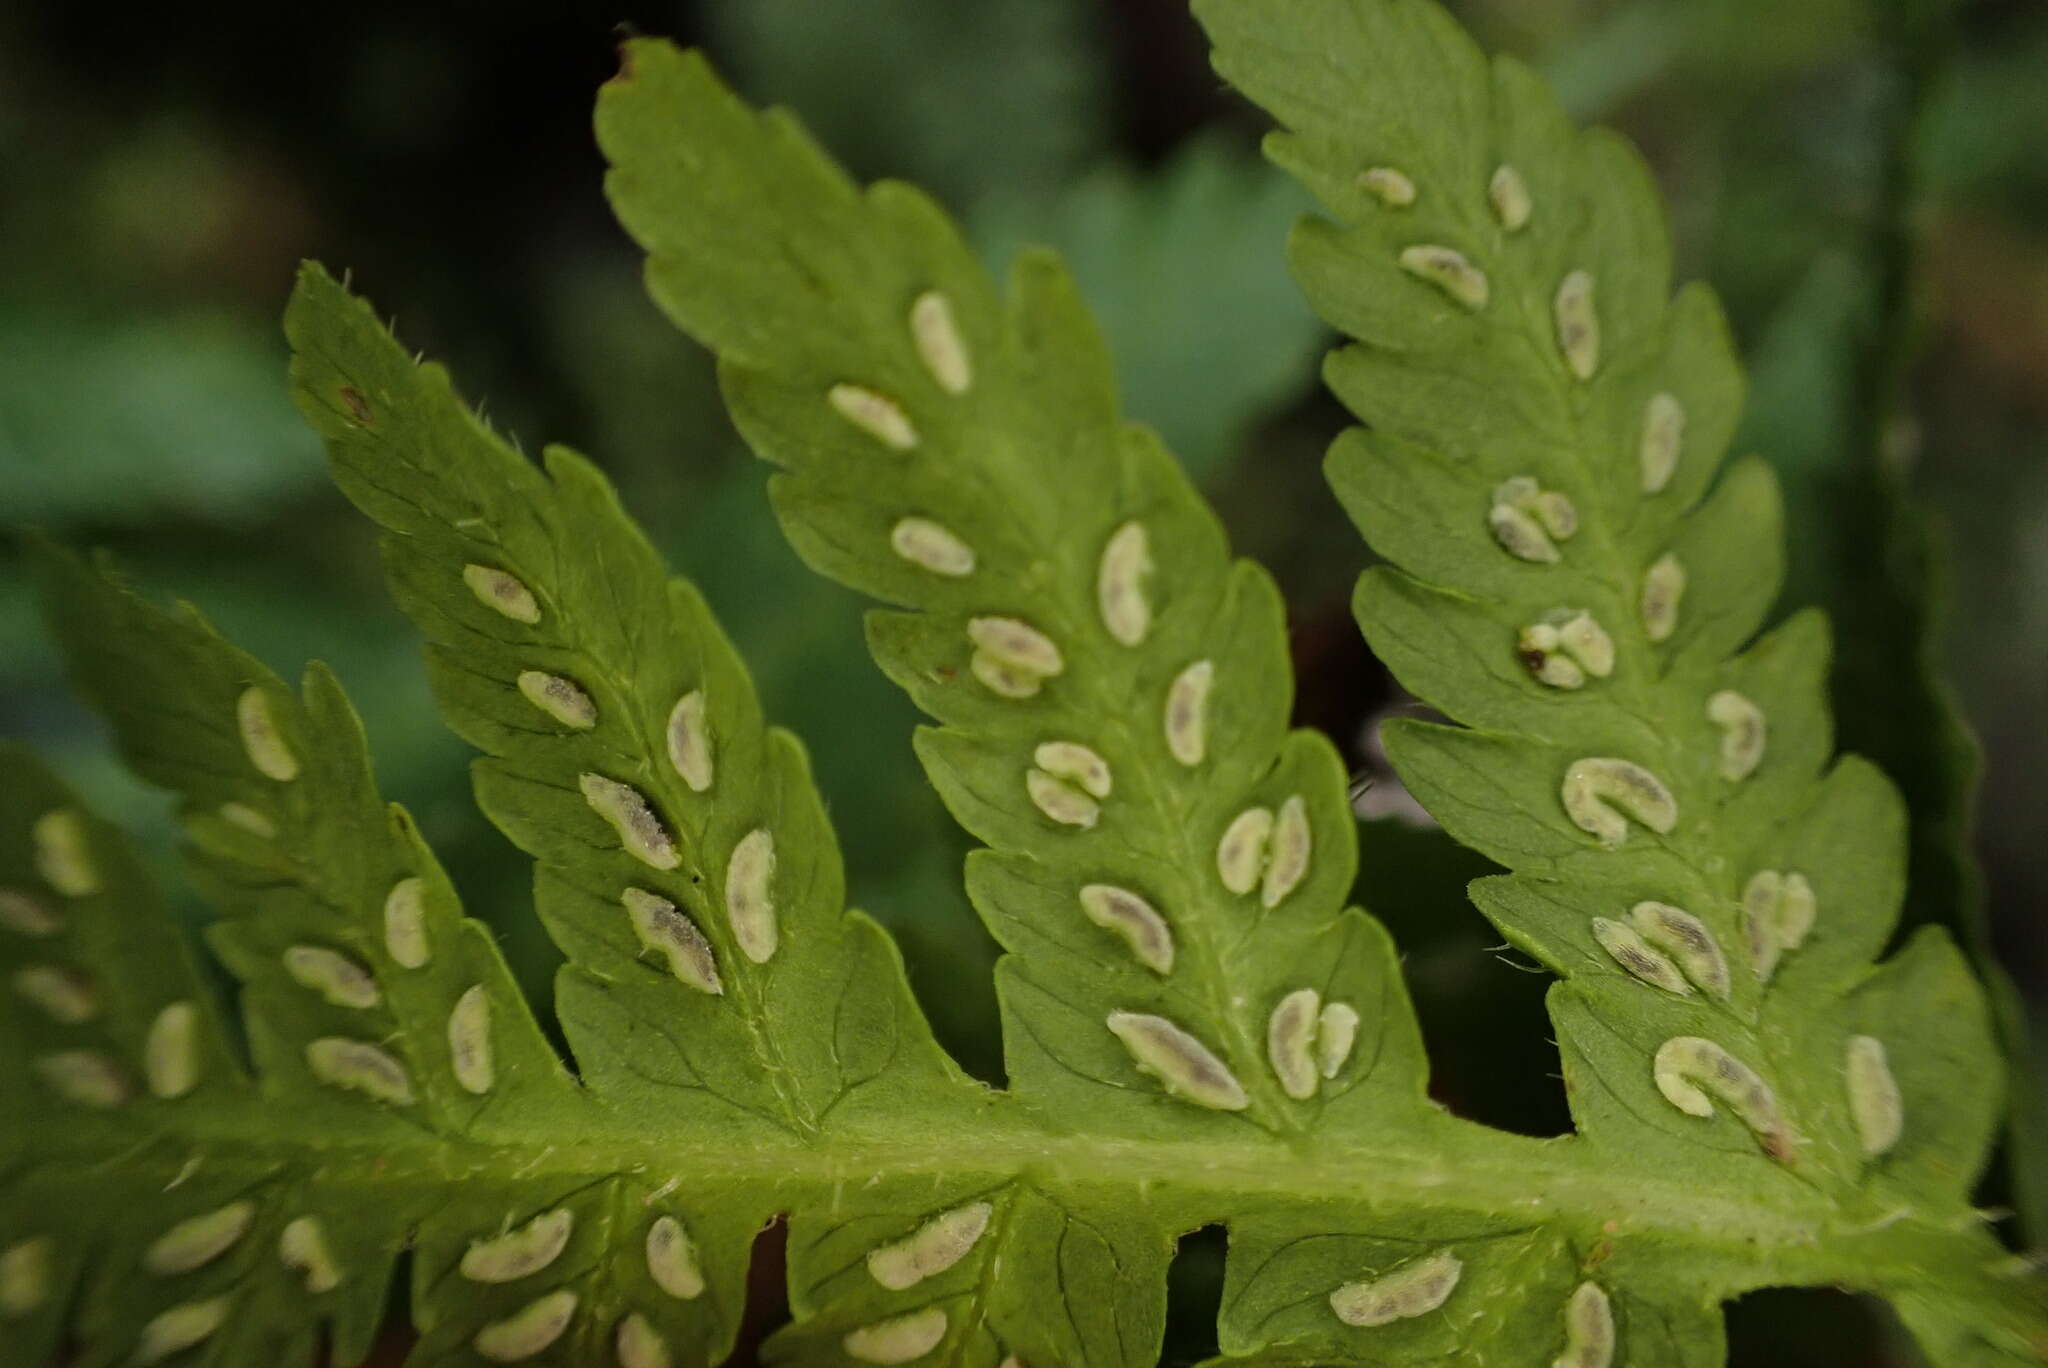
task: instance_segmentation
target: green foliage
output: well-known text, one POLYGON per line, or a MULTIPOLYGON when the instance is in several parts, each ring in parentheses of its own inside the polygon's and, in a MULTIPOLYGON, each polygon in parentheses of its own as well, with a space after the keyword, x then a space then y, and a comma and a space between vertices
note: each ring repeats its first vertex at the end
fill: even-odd
POLYGON ((1077 0, 983 0, 970 9, 911 0, 713 0, 707 15, 711 39, 743 84, 775 92, 809 119, 841 131, 847 161, 869 173, 911 177, 956 201, 1006 183, 1043 191, 1069 169, 1099 154, 1110 84, 1101 51, 1099 11, 1077 0))
MULTIPOLYGON (((1098 1024, 1109 1010, 1165 1010, 1217 1052, 1249 1095, 1232 1110, 1276 1131, 1308 1124, 1262 1066, 1266 1019, 1283 993, 1309 982, 1333 1000, 1379 1005, 1391 962, 1378 934, 1334 915, 1355 863, 1340 763, 1309 733, 1285 739, 1284 643, 1277 596, 1261 573, 1226 563, 1215 523, 1153 439, 1118 424, 1101 347, 1055 261, 1036 253, 1021 260, 1007 319, 960 240, 921 196, 889 184, 865 198, 781 124, 740 108, 696 60, 641 46, 598 112, 615 205, 653 255, 649 284, 663 306, 720 352, 729 404, 751 442, 787 469, 770 488, 790 536, 814 567, 920 613, 873 616, 868 633, 884 669, 948 727, 919 734, 920 752, 954 814, 995 852, 974 862, 969 889, 1013 959, 1003 969, 1011 1080, 1021 1095, 1154 1129, 1161 1099, 1133 1089, 1132 1059, 1098 1024), (1301 812, 1296 864, 1260 866, 1265 836, 1244 847, 1265 910, 1289 903, 1247 947, 1246 893, 1217 887, 1217 841, 1242 812, 1301 812), (1164 976, 1077 914, 1084 886, 1128 889, 1165 917, 1175 969, 1164 976), (831 404, 836 377, 851 377, 916 443, 900 454, 831 404), (1176 682, 1192 669, 1211 682, 1189 686, 1183 758, 1173 751, 1166 718, 1176 682), (917 346, 908 303, 943 301, 947 341, 917 346), (921 530, 965 551, 935 570, 904 540, 921 530), (802 220, 771 230, 773 198, 810 205, 802 220), (711 120, 718 134, 680 149, 668 130, 711 120), (965 368, 950 388, 934 357, 957 345, 965 368), (1075 452, 1069 476, 1047 484, 1046 452, 1075 452), (1047 745, 1085 747, 1080 761, 1047 759, 1047 745), (1100 779, 1068 775, 1067 762, 1101 768, 1100 779)), ((1413 1038, 1393 1045, 1371 1085, 1420 1095, 1413 1038)), ((1378 1056, 1381 1014, 1370 1010, 1361 1055, 1378 1056)), ((1178 1108, 1162 1111, 1176 1131, 1189 1124, 1178 1108)))
MULTIPOLYGON (((1692 286, 1668 302, 1665 232, 1645 175, 1626 149, 1598 133, 1572 134, 1523 68, 1481 59, 1435 10, 1419 5, 1341 6, 1355 21, 1316 42, 1284 25, 1277 5, 1208 4, 1220 70, 1282 121, 1270 151, 1317 193, 1336 222, 1304 224, 1292 247, 1298 276, 1323 315, 1357 340, 1329 363, 1332 388, 1369 427, 1345 435, 1331 455, 1331 481, 1366 534, 1395 565, 1361 581, 1358 614, 1377 651, 1414 692, 1472 730, 1411 723, 1388 740, 1402 775, 1454 834, 1518 872, 1474 885, 1475 899, 1508 935, 1568 979, 1552 996, 1576 1117, 1587 1140, 1669 1164, 1641 1140, 1652 1129, 1703 1151, 1763 1152, 1807 1184, 1967 1195, 1952 1155, 1986 1148, 1998 1098, 1984 1004, 1946 938, 1930 932, 1875 975, 1866 964, 1885 942, 1903 892, 1901 812, 1887 785, 1851 757, 1826 772, 1825 635, 1812 617, 1796 617, 1739 654, 1776 595, 1781 540, 1775 490, 1754 462, 1711 482, 1732 426, 1740 385, 1712 297, 1692 286), (1916 1069, 1944 1096, 1938 1156, 1847 1131, 1855 1078, 1839 1064, 1845 1032, 1882 1029, 1914 1042, 1888 1048, 1907 1111, 1916 1069), (1758 1071, 1760 1090, 1701 1125, 1662 1105, 1639 1064, 1666 1040, 1699 1037, 1758 1071), (1813 925, 1773 931, 1759 912, 1757 873, 1807 881, 1821 910, 1813 925), (1335 41, 1331 73, 1375 70, 1385 78, 1344 99, 1300 76, 1335 41), (1360 176, 1370 166, 1396 168, 1415 189, 1391 204, 1360 176), (1512 521, 1518 482, 1570 503, 1531 508, 1539 523, 1512 521), (1462 277, 1446 282, 1417 267, 1417 250, 1451 251, 1462 277), (1917 1009, 1892 985, 1932 977, 1950 985, 1917 1009), (1952 1073, 1963 1059, 1980 1061, 1968 1085, 1952 1073)), ((1659 1070, 1664 1101, 1688 1109, 1659 1070)))
POLYGON ((92 324, 25 309, 0 328, 0 410, 9 416, 0 433, 0 504, 15 518, 48 527, 128 524, 152 515, 212 516, 229 523, 246 519, 270 501, 307 491, 319 479, 317 454, 275 386, 281 358, 260 334, 253 338, 229 320, 200 317, 120 325, 92 324))
POLYGON ((553 990, 567 1069, 405 813, 377 795, 357 719, 324 666, 295 692, 186 608, 157 608, 101 567, 38 543, 33 558, 74 677, 138 774, 174 794, 242 1012, 232 1032, 121 840, 18 747, 0 754, 0 965, 14 990, 0 1006, 0 1363, 38 1364, 71 1335, 88 1362, 273 1363, 365 1357, 404 1253, 419 1363, 715 1363, 737 1342, 755 1234, 786 1217, 791 1320, 761 1350, 765 1362, 1146 1365, 1160 1354, 1175 1241, 1219 1223, 1230 1233, 1217 1340, 1226 1359, 1268 1364, 1710 1365, 1721 1358, 1720 1302, 1756 1287, 1834 1285, 1885 1295, 1941 1364, 2018 1364, 2048 1357, 2037 1276, 2004 1254, 1967 1203, 1998 1115, 2000 1071, 1980 987, 1938 929, 1880 962, 1901 897, 1903 812, 1874 767, 1832 756, 1821 619, 1801 614, 1757 640, 1782 564, 1776 485, 1754 462, 1715 476, 1742 388, 1711 295, 1669 291, 1662 219, 1638 164, 1607 134, 1575 134, 1531 75, 1484 59, 1440 11, 1418 0, 1201 0, 1222 72, 1288 127, 1271 147, 1332 215, 1297 230, 1292 260, 1314 306, 1351 339, 1327 377, 1361 419, 1329 461, 1338 495, 1389 563, 1361 581, 1359 615, 1382 658, 1456 724, 1394 728, 1388 746, 1407 783, 1453 835, 1512 870, 1473 885, 1481 910, 1561 978, 1551 997, 1577 1133, 1541 1141, 1490 1130, 1437 1108, 1391 938, 1349 898, 1359 850, 1342 764, 1328 739, 1287 727, 1292 686, 1281 605, 1154 434, 1121 419, 1105 344, 1056 256, 1028 250, 999 290, 946 216, 903 184, 856 185, 786 117, 742 104, 695 54, 635 40, 597 110, 614 208, 645 249, 655 302, 718 355, 721 385, 792 543, 813 568, 889 605, 866 620, 876 661, 927 715, 916 754, 976 850, 966 888, 996 940, 1008 1087, 975 1084, 933 1042, 891 940, 846 902, 841 855, 800 746, 773 727, 704 596, 669 572, 592 464, 558 446, 528 462, 323 270, 304 271, 287 315, 295 394, 344 494, 380 527, 391 589, 422 634, 439 711, 472 747, 479 806, 535 862, 538 915, 566 960, 553 990))
POLYGON ((1132 414, 1155 428, 1199 484, 1220 473, 1245 434, 1238 429, 1301 393, 1324 333, 1287 280, 1284 262, 1270 247, 1308 206, 1297 187, 1264 171, 1251 152, 1218 135, 1192 141, 1161 166, 1143 175, 1118 167, 1100 169, 1051 198, 1017 186, 993 193, 969 219, 977 245, 990 262, 1007 262, 1027 243, 1044 243, 1058 249, 1092 307, 1115 358, 1121 397, 1132 414), (1218 316, 1232 320, 1227 330, 1212 325, 1218 316), (1200 291, 1183 288, 1190 279, 1203 280, 1200 291))

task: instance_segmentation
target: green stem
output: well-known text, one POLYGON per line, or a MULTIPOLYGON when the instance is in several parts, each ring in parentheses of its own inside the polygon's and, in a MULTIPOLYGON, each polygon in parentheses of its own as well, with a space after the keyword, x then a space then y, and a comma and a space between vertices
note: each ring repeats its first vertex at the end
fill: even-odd
MULTIPOLYGON (((928 1127, 925 1140, 775 1145, 692 1142, 681 1155, 673 1137, 607 1136, 595 1128, 575 1143, 514 1147, 329 1143, 303 1187, 392 1199, 520 1173, 522 1180, 559 1191, 619 1174, 657 1175, 673 1169, 700 1193, 770 1191, 799 1211, 847 1185, 931 1177, 1016 1182, 1057 1191, 1144 1192, 1158 1220, 1183 1230, 1272 1208, 1274 1202, 1310 1202, 1336 1220, 1344 1207, 1490 1218, 1522 1226, 1539 1222, 1583 1235, 1588 1243, 1648 1240, 1682 1249, 1697 1269, 1702 1300, 1729 1297, 1762 1285, 1832 1285, 1873 1292, 1909 1290, 1980 1318, 1981 1324, 2048 1344, 2048 1309, 2017 1297, 2004 1252, 1969 1210, 1847 1209, 1824 1195, 1704 1187, 1688 1172, 1625 1169, 1581 1141, 1513 1137, 1446 1117, 1407 1145, 1301 1145, 1254 1135, 1226 1142, 1163 1142, 1046 1134, 1002 1104, 960 1124, 928 1127)), ((58 1191, 115 1181, 153 1194, 189 1170, 195 1154, 161 1144, 140 1155, 73 1154, 40 1162, 30 1184, 58 1191)), ((288 1173, 306 1150, 228 1140, 209 1145, 203 1159, 211 1174, 248 1169, 252 1186, 288 1173)))

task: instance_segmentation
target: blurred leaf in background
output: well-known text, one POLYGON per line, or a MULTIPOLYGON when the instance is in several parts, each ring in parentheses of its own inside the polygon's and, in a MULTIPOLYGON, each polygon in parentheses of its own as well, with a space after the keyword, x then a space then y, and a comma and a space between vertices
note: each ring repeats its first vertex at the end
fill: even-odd
POLYGON ((79 526, 134 526, 155 519, 190 519, 250 525, 280 503, 327 483, 318 444, 293 411, 277 384, 279 355, 274 341, 221 314, 97 321, 25 308, 0 320, 0 503, 14 520, 60 531, 79 526))
POLYGON ((746 92, 765 101, 790 105, 831 145, 837 157, 863 179, 887 176, 914 181, 956 209, 965 209, 996 185, 1043 190, 1113 144, 1104 7, 1086 0, 978 0, 971 4, 905 0, 711 0, 705 15, 711 45, 746 92))
POLYGON ((1292 285, 1280 245, 1310 203, 1292 179, 1279 175, 1242 140, 1222 131, 1193 137, 1159 166, 1141 173, 1124 166, 1105 166, 1049 195, 997 187, 974 214, 972 229, 985 258, 1001 267, 1025 244, 1054 245, 1068 262, 1110 340, 1127 414, 1156 428, 1199 481, 1215 476, 1242 450, 1250 424, 1307 393, 1326 334, 1292 285))

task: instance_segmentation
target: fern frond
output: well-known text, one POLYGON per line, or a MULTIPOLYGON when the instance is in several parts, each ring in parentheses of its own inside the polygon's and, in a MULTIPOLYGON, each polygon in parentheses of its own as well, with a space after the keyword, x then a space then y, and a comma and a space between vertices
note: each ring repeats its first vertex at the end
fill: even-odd
MULTIPOLYGON (((1784 542, 1776 486, 1759 460, 1718 472, 1740 406, 1741 378, 1713 295, 1698 285, 1670 294, 1668 234, 1646 169, 1621 139, 1572 130, 1535 76, 1508 59, 1490 62, 1427 0, 1196 0, 1223 74, 1282 123, 1268 152, 1317 194, 1330 218, 1303 223, 1291 244, 1296 273, 1317 310, 1354 340, 1327 364, 1329 385, 1367 426, 1342 435, 1328 461, 1332 486, 1389 566, 1362 578, 1356 608, 1369 640, 1406 686, 1465 727, 1397 724, 1386 741, 1402 777, 1450 832, 1515 871, 1474 885, 1474 900, 1511 938, 1566 978, 1552 999, 1575 1117, 1587 1143, 1618 1169, 1674 1164, 1764 1193, 1821 1190, 1848 1212, 1948 1207, 1962 1215, 1994 1130, 2001 1076, 1981 991, 1945 935, 1925 932, 1879 967, 1903 891, 1903 813, 1892 787, 1867 763, 1833 756, 1825 698, 1826 624, 1804 613, 1756 639, 1778 589, 1784 542)), ((1872 1271, 1858 1284, 1887 1292, 1916 1325, 1916 1283, 1872 1271)), ((2027 1336, 2018 1317, 1978 1333, 2017 1353, 2027 1336)))
POLYGON ((672 316, 719 351, 728 401, 751 444, 781 468, 770 489, 790 538, 814 568, 910 611, 874 613, 868 634, 882 667, 944 726, 919 733, 918 753, 955 816, 992 848, 970 860, 970 893, 1009 956, 999 968, 1012 1085, 1030 1102, 1142 1134, 1291 1132, 1318 1124, 1417 1125, 1425 1115, 1420 1048, 1384 933, 1361 914, 1340 912, 1357 862, 1341 763, 1321 736, 1285 732, 1290 685, 1279 596, 1262 570, 1229 560, 1217 522, 1152 435, 1120 422, 1102 343, 1055 258, 1025 254, 1004 302, 935 205, 898 183, 859 191, 782 114, 755 115, 720 85, 701 59, 642 42, 599 104, 599 135, 614 166, 608 188, 626 224, 651 252, 650 287, 672 316))
MULTIPOLYGON (((24 758, 18 800, 45 815, 8 814, 8 838, 34 833, 37 873, 55 894, 85 890, 47 939, 77 960, 61 967, 85 1000, 44 999, 42 1011, 84 1035, 110 1023, 113 1049, 75 1048, 44 1056, 43 1091, 9 1088, 35 1120, 10 1163, 10 1217, 44 1232, 24 1238, 78 1242, 68 1275, 85 1274, 85 1299, 72 1321, 92 1360, 287 1361, 309 1357, 325 1326, 340 1362, 361 1360, 384 1313, 392 1267, 417 1227, 469 1215, 471 1237, 533 1195, 476 1183, 454 1201, 452 1170, 498 1147, 578 1134, 588 1116, 483 928, 463 919, 449 883, 402 808, 384 806, 371 780, 359 722, 330 673, 315 665, 298 695, 252 658, 228 644, 189 606, 166 612, 63 551, 37 545, 36 565, 77 686, 112 721, 117 741, 136 772, 177 794, 195 873, 223 916, 208 928, 214 950, 238 981, 253 1081, 224 1046, 206 992, 115 832, 83 816, 24 758), (63 815, 78 823, 76 863, 89 877, 64 873, 63 815)), ((32 862, 13 854, 0 865, 9 881, 32 862)), ((46 1288, 50 1306, 64 1311, 66 1282, 46 1288)))
POLYGON ((799 745, 765 725, 750 680, 693 586, 670 577, 599 471, 566 449, 551 446, 537 469, 462 407, 439 367, 415 365, 369 311, 317 268, 306 269, 287 317, 301 410, 326 438, 341 489, 384 528, 387 569, 399 604, 427 635, 430 678, 449 724, 489 757, 476 764, 478 801, 496 824, 540 862, 535 904, 571 964, 559 987, 562 1025, 594 1092, 689 1128, 777 1143, 881 1115, 957 1086, 909 1000, 895 952, 869 918, 844 911, 841 859, 799 745))
POLYGON ((67 552, 38 544, 36 569, 75 686, 110 721, 123 756, 139 776, 177 795, 195 874, 222 918, 207 928, 210 945, 241 986, 253 1060, 266 1099, 338 1128, 365 1126, 364 1097, 389 1104, 370 1113, 398 1142, 444 1135, 485 1139, 568 1103, 575 1091, 530 1017, 489 934, 463 917, 454 889, 403 807, 380 800, 359 721, 331 671, 315 663, 297 695, 260 662, 223 639, 189 603, 166 612, 67 552), (450 1021, 473 987, 462 1014, 486 1027, 481 1034, 457 1030, 450 1021), (475 1037, 458 1060, 450 1042, 454 1036, 475 1037))
POLYGON ((1121 421, 1101 341, 1054 258, 1028 253, 1000 293, 933 205, 903 186, 855 187, 784 116, 747 109, 694 56, 636 41, 598 110, 615 203, 649 251, 656 298, 721 354, 725 386, 792 538, 814 566, 893 605, 869 619, 876 658, 938 723, 915 743, 945 801, 978 838, 969 888, 999 941, 1010 1091, 973 1084, 934 1045, 887 937, 845 905, 839 852, 796 742, 767 726, 747 675, 697 591, 671 577, 592 465, 558 447, 527 463, 320 269, 305 271, 288 314, 297 396, 349 497, 382 526, 391 585, 423 633, 440 708, 475 747, 481 805, 538 864, 538 909, 566 957, 555 1004, 580 1077, 563 1068, 406 817, 376 795, 355 716, 321 667, 296 694, 186 610, 163 612, 61 551, 38 556, 76 672, 138 772, 177 793, 252 1046, 246 1071, 131 855, 23 752, 0 751, 0 1365, 40 1363, 68 1336, 90 1364, 359 1362, 408 1252, 417 1363, 710 1364, 736 1344, 754 1235, 786 1216, 791 1323, 762 1352, 776 1364, 1144 1365, 1158 1358, 1175 1239, 1214 1222, 1231 1236, 1218 1340, 1229 1363, 1713 1364, 1721 1357, 1720 1301, 1764 1285, 1837 1285, 1886 1294, 1942 1363, 2032 1363, 2048 1345, 2042 1299, 1966 1205, 1997 1092, 1980 990, 1938 935, 1878 963, 1900 887, 1897 798, 1869 766, 1830 759, 1820 622, 1804 616, 1751 644, 1776 586, 1775 498, 1758 467, 1713 477, 1740 385, 1708 295, 1665 296, 1663 229, 1642 174, 1612 139, 1571 133, 1526 73, 1484 63, 1437 9, 1407 0, 1204 0, 1224 70, 1295 129, 1274 146, 1339 220, 1302 229, 1295 262, 1322 310, 1354 336, 1330 376, 1373 430, 1346 435, 1331 465, 1342 496, 1397 567, 1366 577, 1360 617, 1398 672, 1462 726, 1402 728, 1395 757, 1453 832, 1513 868, 1475 891, 1489 915, 1563 976, 1554 1004, 1580 1134, 1540 1141, 1455 1120, 1427 1101, 1423 1054, 1384 930, 1345 901, 1358 857, 1340 766, 1327 740, 1290 732, 1282 610, 1154 437, 1121 421))
MULTIPOLYGON (((173 1184, 194 1145, 222 1145, 253 1118, 254 1088, 227 1043, 213 1000, 126 837, 90 812, 23 746, 5 742, 0 753, 0 963, 8 988, 0 1004, 0 1252, 0 1308, 9 1363, 40 1364, 73 1332, 131 1347, 159 1316, 207 1316, 227 1282, 216 1274, 141 1282, 122 1266, 147 1260, 149 1245, 182 1223, 230 1207, 269 1175, 263 1162, 217 1162, 193 1191, 173 1184)), ((339 1340, 361 1344, 365 1327, 359 1315, 339 1340)))

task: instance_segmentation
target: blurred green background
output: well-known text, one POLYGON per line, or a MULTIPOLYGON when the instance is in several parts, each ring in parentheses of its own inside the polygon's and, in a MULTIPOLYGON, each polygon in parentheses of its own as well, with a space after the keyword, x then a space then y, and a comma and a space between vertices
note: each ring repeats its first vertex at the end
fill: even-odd
MULTIPOLYGON (((1113 339, 1132 415, 1159 427, 1221 505, 1238 547, 1274 568, 1292 604, 1301 722, 1330 730, 1366 778, 1362 896, 1401 940, 1446 1103, 1491 1123, 1543 1134, 1566 1126, 1537 973, 1505 954, 1460 891, 1484 866, 1416 818, 1373 757, 1372 724, 1404 702, 1359 642, 1345 600, 1366 554, 1321 486, 1318 457, 1343 419, 1316 388, 1315 358, 1327 340, 1286 279, 1281 239, 1303 200, 1255 156, 1259 120, 1216 81, 1182 0, 731 0, 598 6, 361 0, 345 8, 0 3, 0 521, 112 549, 146 588, 193 599, 237 639, 288 675, 316 654, 333 662, 363 711, 387 792, 409 804, 537 997, 555 961, 528 912, 527 866, 471 806, 463 749, 435 720, 412 635, 381 591, 373 536, 335 492, 287 400, 278 314, 300 257, 342 268, 526 448, 564 439, 600 459, 678 568, 699 580, 751 660, 774 715, 805 737, 838 822, 855 897, 897 932, 944 1039, 978 1074, 1000 1077, 986 941, 958 888, 959 838, 921 780, 907 743, 914 716, 861 650, 858 601, 804 572, 775 533, 753 464, 721 415, 708 363, 642 297, 635 254, 606 212, 587 116, 620 26, 703 43, 750 97, 791 104, 858 173, 920 180, 960 214, 993 264, 1034 240, 1067 252, 1113 339)), ((2048 845, 2040 830, 2048 760, 2048 44, 2048 5, 2028 0, 1461 0, 1452 6, 1486 43, 1543 67, 1575 115, 1616 123, 1641 143, 1672 200, 1680 272, 1719 286, 1755 378, 1744 444, 1780 464, 1797 520, 1787 604, 1824 603, 1853 636, 1837 680, 1844 742, 1878 756, 1920 805, 1910 917, 1987 933, 2037 1011, 2048 992, 2048 845), (1924 648, 1989 753, 1973 840, 1984 882, 1956 857, 1968 760, 1938 719, 1924 648)), ((13 547, 0 544, 0 733, 29 737, 177 874, 167 805, 116 770, 99 727, 69 697, 13 547)), ((1848 1306, 1780 1296, 1737 1308, 1740 1362, 1910 1362, 1892 1336, 1848 1306)), ((1175 1295, 1198 1310, 1214 1244, 1197 1242, 1179 1268, 1175 1295)), ((2041 1204, 1998 1178, 1986 1200, 2041 1204)))

